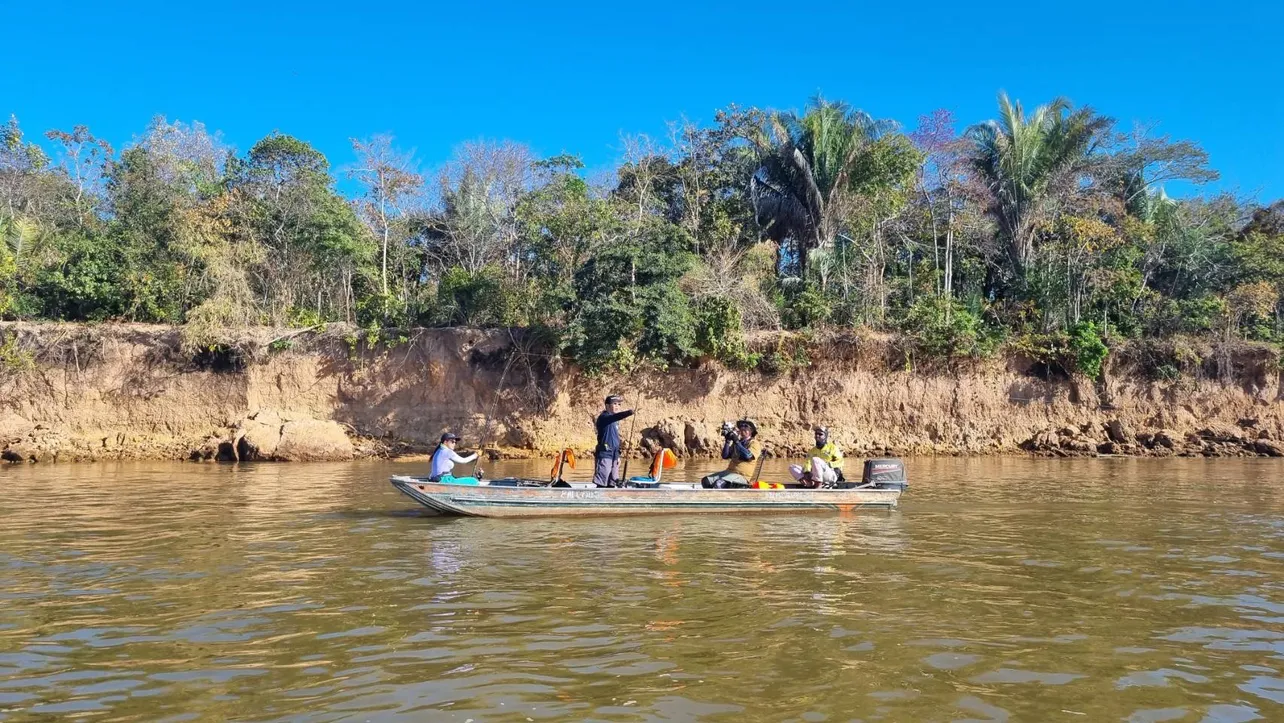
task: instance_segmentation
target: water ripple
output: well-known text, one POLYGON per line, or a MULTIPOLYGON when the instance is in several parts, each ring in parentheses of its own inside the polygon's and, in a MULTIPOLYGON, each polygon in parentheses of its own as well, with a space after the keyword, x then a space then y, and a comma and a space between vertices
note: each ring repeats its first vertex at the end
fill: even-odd
POLYGON ((1207 720, 1284 719, 1284 514, 1274 486, 1284 468, 1268 461, 924 460, 912 463, 917 482, 901 511, 847 517, 662 517, 627 520, 456 521, 417 513, 385 483, 399 465, 120 465, 0 469, 8 496, 0 506, 0 720, 88 715, 103 720, 626 720, 1207 720))

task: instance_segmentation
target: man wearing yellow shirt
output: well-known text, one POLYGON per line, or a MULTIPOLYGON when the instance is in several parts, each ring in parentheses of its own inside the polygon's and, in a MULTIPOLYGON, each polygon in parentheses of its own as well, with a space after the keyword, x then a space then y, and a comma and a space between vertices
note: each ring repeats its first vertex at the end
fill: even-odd
POLYGON ((819 458, 835 471, 838 482, 844 482, 843 469, 844 457, 842 451, 837 444, 829 439, 829 429, 824 426, 818 426, 814 429, 815 439, 815 446, 808 454, 808 458, 819 458))

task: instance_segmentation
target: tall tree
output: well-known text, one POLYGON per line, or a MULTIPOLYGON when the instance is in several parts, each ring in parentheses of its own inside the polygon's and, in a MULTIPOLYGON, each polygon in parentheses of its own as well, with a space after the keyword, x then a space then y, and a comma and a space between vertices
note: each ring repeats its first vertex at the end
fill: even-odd
POLYGON ((143 137, 120 153, 120 160, 112 165, 107 180, 107 207, 111 213, 107 240, 118 248, 125 264, 120 273, 121 292, 125 297, 125 318, 150 321, 180 321, 187 309, 201 300, 193 274, 200 274, 201 254, 193 250, 187 219, 191 211, 225 192, 224 165, 228 151, 217 136, 209 134, 202 124, 169 123, 164 117, 154 118, 143 137))
POLYGON ((893 126, 890 122, 876 120, 865 112, 852 109, 847 104, 816 98, 803 117, 791 112, 772 115, 756 139, 762 163, 750 182, 750 194, 757 219, 770 239, 793 241, 800 277, 805 278, 808 252, 833 245, 857 192, 855 177, 860 153, 893 126))
POLYGON ((1200 185, 1217 180, 1220 175, 1208 165, 1208 153, 1191 141, 1174 141, 1167 137, 1151 137, 1144 128, 1137 128, 1111 157, 1109 172, 1116 188, 1116 193, 1128 212, 1139 218, 1147 218, 1151 213, 1150 202, 1155 196, 1156 188, 1173 181, 1185 181, 1200 185))
POLYGON ((519 278, 523 272, 524 259, 515 252, 518 235, 518 219, 514 213, 521 198, 532 189, 535 177, 534 157, 527 147, 513 143, 469 143, 459 147, 454 159, 441 170, 438 180, 440 204, 431 217, 430 225, 437 232, 436 252, 447 267, 458 266, 474 274, 491 263, 506 267, 513 278, 519 278))
POLYGON ((972 145, 969 153, 972 167, 989 191, 988 208, 1006 245, 1007 258, 1018 281, 1022 281, 1032 260, 1039 223, 1048 219, 1064 196, 1079 192, 1083 175, 1113 122, 1096 114, 1089 108, 1073 109, 1068 99, 1060 98, 1037 108, 1027 116, 1020 102, 1012 102, 1005 93, 999 93, 999 118, 970 127, 966 134, 972 145))
POLYGON ((919 171, 918 186, 928 220, 933 249, 933 266, 939 272, 938 293, 945 298, 953 297, 954 289, 956 237, 960 227, 959 218, 966 206, 965 178, 963 161, 966 142, 955 133, 953 113, 945 109, 939 109, 928 115, 920 116, 917 129, 909 136, 924 155, 924 162, 919 171))
POLYGON ((275 320, 284 321, 304 313, 321 318, 354 319, 359 284, 363 284, 373 258, 373 243, 352 209, 335 191, 327 158, 307 143, 287 135, 274 134, 256 143, 245 158, 233 163, 229 173, 247 226, 266 250, 266 262, 256 269, 256 289, 275 320))
POLYGON ((0 317, 19 314, 24 285, 29 282, 22 273, 33 248, 48 233, 45 212, 52 202, 46 169, 49 159, 38 145, 27 142, 15 116, 0 128, 0 317))
POLYGON ((368 140, 351 139, 352 147, 358 158, 357 165, 348 173, 360 182, 364 190, 360 204, 361 214, 380 243, 381 251, 380 271, 381 291, 386 296, 389 292, 389 247, 393 240, 394 230, 406 217, 406 202, 422 189, 423 177, 416 172, 412 155, 397 151, 392 144, 393 138, 388 135, 378 135, 368 140))
POLYGON ((114 150, 108 142, 93 135, 85 125, 77 125, 69 132, 55 129, 46 132, 46 137, 58 144, 56 167, 70 182, 76 191, 69 201, 79 224, 83 228, 97 220, 96 215, 100 212, 105 180, 113 160, 114 150))

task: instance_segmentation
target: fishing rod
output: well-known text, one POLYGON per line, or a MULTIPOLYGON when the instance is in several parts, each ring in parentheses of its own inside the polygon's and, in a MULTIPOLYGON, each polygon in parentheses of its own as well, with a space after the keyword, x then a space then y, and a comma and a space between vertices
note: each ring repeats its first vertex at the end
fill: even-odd
POLYGON ((484 422, 483 435, 480 441, 477 458, 474 462, 472 476, 478 478, 481 455, 489 438, 492 423, 497 410, 505 379, 516 355, 515 353, 510 355, 500 378, 490 412, 488 412, 484 422))
MULTIPOLYGON (((634 410, 631 421, 627 440, 631 446, 633 442, 633 433, 635 429, 636 422, 638 415, 638 411, 634 410)), ((620 486, 623 487, 625 482, 628 478, 627 473, 629 461, 629 457, 625 456, 624 460, 623 469, 621 473, 620 486)), ((616 449, 616 462, 612 467, 613 472, 619 461, 620 453, 620 448, 616 449)), ((623 444, 619 445, 622 449, 623 444)))
POLYGON ((759 457, 758 463, 755 469, 753 476, 748 482, 751 488, 758 480, 767 457, 767 452, 765 447, 759 457))

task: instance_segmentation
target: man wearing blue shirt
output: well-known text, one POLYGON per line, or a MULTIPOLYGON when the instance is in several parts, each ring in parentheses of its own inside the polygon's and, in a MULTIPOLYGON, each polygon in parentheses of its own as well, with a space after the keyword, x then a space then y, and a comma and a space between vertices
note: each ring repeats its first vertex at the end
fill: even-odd
POLYGON ((606 397, 604 410, 595 420, 597 443, 595 449, 595 464, 593 482, 600 487, 612 487, 619 481, 621 442, 618 426, 620 421, 634 415, 634 410, 619 411, 618 408, 623 399, 616 395, 606 397))

